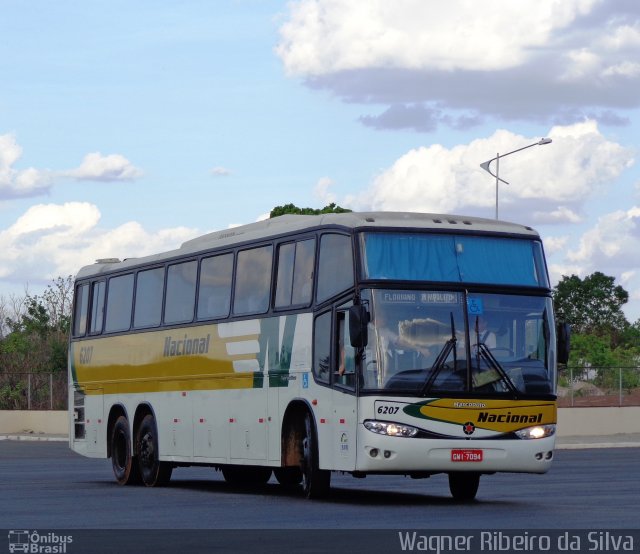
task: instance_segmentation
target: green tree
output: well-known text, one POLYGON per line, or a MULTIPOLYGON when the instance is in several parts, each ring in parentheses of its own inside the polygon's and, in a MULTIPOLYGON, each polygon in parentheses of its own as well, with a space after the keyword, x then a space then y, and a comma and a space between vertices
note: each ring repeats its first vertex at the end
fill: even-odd
POLYGON ((41 296, 27 294, 24 303, 24 310, 12 317, 7 317, 5 322, 8 333, 0 342, 0 369, 9 372, 65 371, 66 367, 73 288, 73 277, 59 278, 49 285, 41 296))
POLYGON ((611 336, 615 347, 629 325, 621 308, 628 300, 629 296, 627 291, 622 287, 615 284, 615 278, 607 276, 600 272, 596 272, 582 279, 575 275, 568 277, 564 276, 554 290, 555 311, 558 318, 571 324, 574 333, 602 336, 611 336))
POLYGON ((285 214, 304 215, 318 215, 328 213, 342 213, 351 212, 352 210, 340 207, 333 202, 321 209, 303 208, 298 207, 291 203, 281 206, 277 206, 272 209, 270 213, 270 218, 274 218, 285 214))

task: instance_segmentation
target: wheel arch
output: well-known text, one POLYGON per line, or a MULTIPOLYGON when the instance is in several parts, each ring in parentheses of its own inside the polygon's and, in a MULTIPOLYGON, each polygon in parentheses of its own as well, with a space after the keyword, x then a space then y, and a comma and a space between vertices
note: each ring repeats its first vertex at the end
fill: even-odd
POLYGON ((281 431, 281 464, 283 467, 292 466, 299 466, 301 462, 301 455, 298 446, 305 432, 305 424, 304 419, 307 414, 309 415, 312 427, 317 437, 317 428, 313 411, 308 401, 304 399, 294 399, 288 405, 283 416, 281 431))
POLYGON ((111 458, 111 437, 115 423, 120 416, 123 416, 129 421, 128 413, 124 405, 120 403, 112 405, 109 414, 107 424, 106 434, 107 440, 106 439, 107 449, 107 458, 111 458))

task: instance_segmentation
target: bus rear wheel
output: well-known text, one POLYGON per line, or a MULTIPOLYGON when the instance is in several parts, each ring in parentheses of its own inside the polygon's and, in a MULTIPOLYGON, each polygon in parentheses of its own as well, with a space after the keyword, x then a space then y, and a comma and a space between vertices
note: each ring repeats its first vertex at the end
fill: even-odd
POLYGON ((173 468, 171 464, 167 462, 163 462, 159 460, 159 454, 157 428, 154 418, 150 413, 143 418, 138 429, 136 442, 138 455, 138 463, 141 477, 144 484, 150 487, 167 485, 170 480, 173 468))
POLYGON ((311 499, 324 497, 328 493, 330 486, 331 473, 327 470, 323 470, 319 468, 318 442, 311 415, 306 413, 304 423, 304 434, 301 445, 302 450, 301 461, 302 487, 305 497, 311 499))
POLYGON ((470 472, 453 472, 448 474, 450 491, 454 499, 458 501, 468 502, 474 500, 478 490, 480 477, 480 473, 470 472))
POLYGON ((137 463, 132 454, 132 445, 128 421, 126 417, 122 415, 117 418, 112 430, 110 440, 110 446, 112 466, 115 478, 119 485, 131 485, 140 483, 140 475, 137 463))

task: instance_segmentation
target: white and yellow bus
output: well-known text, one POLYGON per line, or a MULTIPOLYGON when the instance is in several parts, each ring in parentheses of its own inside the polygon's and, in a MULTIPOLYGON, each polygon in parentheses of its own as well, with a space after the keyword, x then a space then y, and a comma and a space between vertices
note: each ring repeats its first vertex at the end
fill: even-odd
POLYGON ((452 496, 466 501, 475 498, 481 474, 500 472, 545 473, 553 460, 556 423, 556 363, 567 357, 567 341, 557 341, 549 282, 540 238, 532 228, 493 220, 429 214, 380 212, 281 217, 207 235, 186 242, 177 250, 137 259, 107 259, 81 269, 77 276, 69 360, 70 447, 89 457, 110 458, 118 484, 166 485, 174 468, 198 464, 220 468, 225 479, 238 484, 265 483, 273 475, 284 486, 299 486, 307 497, 320 497, 329 490, 332 470, 363 477, 369 474, 397 474, 419 478, 447 472, 452 496))

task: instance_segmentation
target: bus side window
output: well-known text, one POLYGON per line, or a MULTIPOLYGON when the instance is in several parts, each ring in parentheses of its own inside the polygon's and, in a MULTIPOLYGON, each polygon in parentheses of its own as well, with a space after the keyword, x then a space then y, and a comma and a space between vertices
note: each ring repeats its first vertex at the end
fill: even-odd
POLYGON ((83 284, 76 288, 74 321, 73 334, 75 336, 82 336, 86 333, 89 290, 89 284, 83 284))
POLYGON ((281 244, 278 251, 277 280, 276 285, 275 308, 281 308, 296 305, 309 305, 311 298, 313 279, 313 270, 315 254, 315 239, 309 239, 292 243, 281 244))
POLYGON ((334 375, 334 382, 341 385, 345 385, 351 387, 355 387, 355 349, 350 345, 348 318, 349 314, 345 311, 339 311, 337 314, 337 323, 336 327, 337 335, 336 361, 334 375))
POLYGON ((353 286, 354 278, 352 246, 350 236, 335 234, 325 234, 321 237, 318 270, 317 301, 321 302, 353 286))
POLYGON ((200 275, 197 314, 198 320, 226 317, 229 315, 233 270, 233 253, 202 259, 200 275))
POLYGON ((107 307, 105 327, 106 332, 126 331, 130 328, 131 322, 134 274, 128 274, 120 276, 109 278, 109 285, 107 301, 107 307))
POLYGON ((296 243, 295 269, 294 272, 292 296, 292 305, 298 305, 302 304, 307 305, 311 302, 313 283, 315 255, 315 239, 300 241, 296 243))
POLYGON ((331 331, 331 324, 332 312, 329 311, 317 317, 314 324, 314 353, 313 370, 314 374, 319 381, 329 382, 330 378, 330 373, 331 331))
POLYGON ((279 246, 278 251, 278 260, 276 285, 275 306, 277 308, 290 306, 291 302, 293 285, 293 280, 295 257, 295 243, 287 243, 279 246))
POLYGON ((265 313, 269 307, 269 300, 271 288, 272 245, 240 251, 237 257, 236 284, 233 308, 233 314, 238 315, 265 313))
POLYGON ((140 271, 137 276, 134 313, 134 328, 140 328, 158 326, 161 321, 161 315, 164 284, 164 267, 144 271, 140 271))
POLYGON ((97 281, 92 283, 91 310, 89 328, 90 334, 98 334, 102 332, 104 315, 104 305, 106 286, 106 281, 97 281))
POLYGON ((197 261, 192 261, 170 265, 167 274, 167 280, 164 321, 166 324, 192 322, 194 312, 197 270, 197 261))

